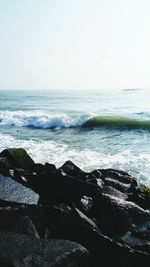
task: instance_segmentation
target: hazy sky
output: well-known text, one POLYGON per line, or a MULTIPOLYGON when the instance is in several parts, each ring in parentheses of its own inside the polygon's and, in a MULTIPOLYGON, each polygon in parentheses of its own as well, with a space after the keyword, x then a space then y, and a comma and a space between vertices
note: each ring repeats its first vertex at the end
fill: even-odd
POLYGON ((0 89, 59 89, 63 88, 67 89, 94 88, 150 88, 150 0, 0 0, 0 89))

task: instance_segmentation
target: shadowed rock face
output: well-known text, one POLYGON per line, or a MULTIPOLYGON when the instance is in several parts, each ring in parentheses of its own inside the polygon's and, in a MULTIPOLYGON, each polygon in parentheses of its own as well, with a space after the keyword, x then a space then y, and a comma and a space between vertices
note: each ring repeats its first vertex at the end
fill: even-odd
POLYGON ((0 263, 5 265, 5 262, 10 265, 15 267, 22 266, 34 266, 45 267, 68 266, 74 266, 78 267, 83 266, 88 266, 89 258, 89 254, 87 250, 80 245, 74 242, 63 240, 49 240, 39 239, 25 235, 7 232, 2 232, 4 233, 0 233, 0 263))
POLYGON ((19 267, 43 266, 47 267, 51 266, 56 267, 87 267, 108 267, 113 266, 117 267, 146 266, 150 258, 150 192, 147 188, 139 186, 135 178, 131 176, 126 172, 112 169, 101 169, 95 170, 90 173, 84 172, 69 160, 62 167, 58 169, 52 164, 47 163, 44 165, 34 163, 24 150, 18 150, 10 149, 1 153, 0 166, 0 242, 0 266, 19 267), (80 243, 78 244, 63 240, 68 240, 80 243))

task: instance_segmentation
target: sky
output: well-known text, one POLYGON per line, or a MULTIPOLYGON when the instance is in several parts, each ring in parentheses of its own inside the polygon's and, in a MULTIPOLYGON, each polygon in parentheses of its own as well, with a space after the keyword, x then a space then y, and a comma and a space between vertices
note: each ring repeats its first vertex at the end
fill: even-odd
POLYGON ((79 89, 136 88, 150 88, 150 0, 0 0, 0 89, 79 89))

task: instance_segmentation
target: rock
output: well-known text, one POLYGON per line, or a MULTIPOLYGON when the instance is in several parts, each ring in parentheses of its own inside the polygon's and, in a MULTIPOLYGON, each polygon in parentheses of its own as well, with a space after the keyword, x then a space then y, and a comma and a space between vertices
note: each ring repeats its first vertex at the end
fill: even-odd
POLYGON ((129 231, 119 239, 119 240, 124 242, 130 246, 141 251, 148 253, 150 253, 150 222, 146 223, 145 223, 139 226, 133 231, 129 231))
POLYGON ((85 179, 86 179, 86 173, 83 171, 73 163, 70 161, 65 162, 59 169, 62 172, 67 175, 82 179, 82 178, 85 179))
POLYGON ((105 233, 113 235, 124 233, 128 231, 129 229, 133 229, 134 226, 143 222, 150 220, 150 213, 141 208, 137 205, 135 203, 124 200, 114 196, 111 196, 107 194, 97 194, 95 197, 93 204, 93 216, 97 219, 99 223, 99 227, 101 227, 105 233))
POLYGON ((80 201, 81 197, 85 195, 90 197, 94 195, 97 191, 98 189, 97 185, 84 181, 75 178, 71 176, 63 176, 62 174, 58 174, 52 173, 54 174, 49 174, 42 176, 39 177, 39 180, 36 176, 34 180, 35 181, 33 184, 33 178, 31 181, 31 188, 40 195, 39 203, 41 204, 52 203, 69 202, 67 203, 80 201))
POLYGON ((131 184, 132 179, 134 179, 133 177, 126 172, 120 170, 110 169, 102 169, 101 172, 103 176, 103 178, 104 180, 107 176, 107 178, 111 178, 116 180, 122 183, 129 184, 131 184))
POLYGON ((31 158, 23 148, 9 148, 11 149, 7 149, 3 150, 0 154, 0 157, 5 157, 8 161, 11 166, 15 168, 23 168, 28 170, 34 163, 33 159, 31 159, 31 158))
POLYGON ((25 205, 18 203, 14 203, 10 204, 9 202, 6 202, 7 206, 0 207, 0 231, 16 232, 33 235, 37 238, 39 236, 43 238, 45 236, 46 226, 46 220, 44 208, 38 205, 25 205))
POLYGON ((84 267, 89 266, 89 254, 87 250, 83 247, 77 243, 65 240, 49 240, 39 239, 25 235, 13 233, 6 232, 2 232, 0 235, 0 262, 9 264, 14 267, 23 267, 21 266, 28 267, 60 267, 68 267, 72 266, 79 267, 84 267))
POLYGON ((50 230, 50 234, 49 238, 63 238, 67 239, 72 240, 79 243, 85 247, 90 252, 91 258, 91 266, 97 267, 102 266, 106 266, 108 267, 113 266, 120 267, 120 266, 124 267, 128 267, 135 266, 140 267, 142 263, 144 267, 149 259, 148 254, 143 253, 139 251, 131 249, 129 246, 120 243, 107 236, 102 234, 90 221, 79 213, 80 220, 77 221, 73 216, 71 221, 66 215, 61 216, 58 209, 58 213, 56 217, 56 212, 52 212, 54 213, 50 215, 51 220, 54 215, 53 224, 49 224, 50 230))
POLYGON ((109 178, 105 178, 105 184, 108 186, 110 186, 124 193, 127 193, 128 192, 130 188, 130 184, 123 183, 119 181, 118 181, 115 179, 109 178))
POLYGON ((9 166, 10 168, 8 161, 5 157, 0 157, 0 174, 1 174, 5 176, 9 176, 9 166))
POLYGON ((116 197, 122 199, 127 200, 128 199, 128 195, 125 193, 124 193, 121 191, 111 186, 109 186, 105 185, 104 187, 103 185, 102 192, 104 194, 108 194, 108 195, 116 197))
POLYGON ((30 218, 27 216, 23 216, 19 219, 21 220, 18 220, 14 228, 14 232, 19 233, 25 234, 36 237, 36 238, 40 238, 34 225, 30 218))
POLYGON ((82 211, 83 209, 83 212, 88 213, 90 212, 93 205, 93 199, 91 197, 83 196, 80 201, 80 204, 77 205, 81 208, 82 211))
POLYGON ((0 198, 3 200, 15 202, 22 203, 31 204, 35 204, 38 202, 39 196, 38 194, 37 194, 31 190, 23 186, 10 178, 11 177, 6 177, 2 175, 0 175, 0 198))

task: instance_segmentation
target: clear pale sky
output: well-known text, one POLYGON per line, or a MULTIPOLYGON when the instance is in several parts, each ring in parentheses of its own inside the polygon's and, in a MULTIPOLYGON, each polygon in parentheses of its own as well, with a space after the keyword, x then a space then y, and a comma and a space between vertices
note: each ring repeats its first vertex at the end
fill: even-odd
POLYGON ((0 89, 62 89, 110 88, 150 88, 150 0, 0 0, 0 89))

